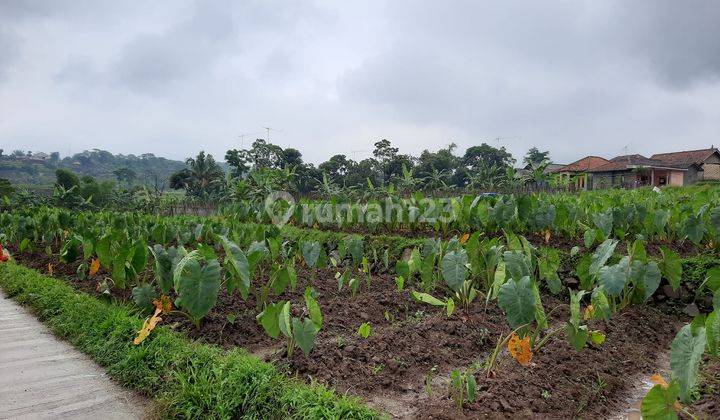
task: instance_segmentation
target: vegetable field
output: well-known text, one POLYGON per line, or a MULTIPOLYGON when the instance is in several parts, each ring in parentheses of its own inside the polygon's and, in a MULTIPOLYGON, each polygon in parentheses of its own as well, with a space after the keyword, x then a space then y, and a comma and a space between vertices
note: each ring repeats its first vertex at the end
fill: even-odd
POLYGON ((720 416, 720 189, 706 186, 680 189, 590 192, 581 194, 468 196, 446 199, 396 196, 354 204, 334 200, 237 202, 211 217, 165 216, 107 211, 85 212, 46 207, 19 209, 0 214, 0 241, 7 259, 38 270, 98 299, 129 306, 144 324, 125 340, 128 346, 150 346, 162 327, 189 339, 228 350, 241 348, 303 382, 323 384, 341 394, 358 397, 378 413, 407 418, 443 418, 501 416, 555 418, 624 416, 636 408, 647 418, 716 418, 720 416))

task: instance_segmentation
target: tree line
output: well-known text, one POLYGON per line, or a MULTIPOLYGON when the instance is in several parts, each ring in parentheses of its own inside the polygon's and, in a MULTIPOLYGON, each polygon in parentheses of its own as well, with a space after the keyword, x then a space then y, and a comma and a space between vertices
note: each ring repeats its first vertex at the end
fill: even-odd
POLYGON ((379 189, 407 192, 419 189, 427 191, 451 191, 457 189, 490 189, 503 187, 514 188, 532 182, 547 182, 548 175, 545 169, 549 161, 549 152, 531 148, 523 158, 524 171, 519 171, 514 168, 516 161, 505 147, 494 147, 485 143, 467 148, 462 155, 457 153, 457 146, 453 143, 436 151, 425 150, 418 156, 403 154, 386 139, 375 142, 371 157, 357 161, 343 154, 337 154, 316 166, 303 160, 302 152, 294 148, 282 148, 263 139, 256 139, 249 149, 231 149, 226 152, 225 159, 228 169, 227 174, 212 155, 201 152, 196 156, 186 160, 187 167, 170 176, 170 187, 174 189, 185 189, 189 196, 211 198, 229 197, 234 198, 251 198, 265 194, 273 190, 282 190, 300 194, 336 195, 342 192, 365 193, 379 189))

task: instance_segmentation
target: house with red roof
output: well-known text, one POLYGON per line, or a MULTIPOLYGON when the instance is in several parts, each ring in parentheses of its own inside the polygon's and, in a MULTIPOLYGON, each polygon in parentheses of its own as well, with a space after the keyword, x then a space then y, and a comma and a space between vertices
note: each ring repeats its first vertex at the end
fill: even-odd
POLYGON ((562 185, 567 185, 574 189, 585 190, 589 189, 590 183, 590 176, 589 171, 610 162, 609 160, 596 156, 588 156, 569 164, 555 169, 552 171, 561 177, 562 185))
POLYGON ((702 180, 720 180, 720 153, 717 148, 711 147, 712 148, 668 153, 655 154, 650 157, 651 159, 675 165, 685 165, 696 164, 701 166, 702 170, 702 180))

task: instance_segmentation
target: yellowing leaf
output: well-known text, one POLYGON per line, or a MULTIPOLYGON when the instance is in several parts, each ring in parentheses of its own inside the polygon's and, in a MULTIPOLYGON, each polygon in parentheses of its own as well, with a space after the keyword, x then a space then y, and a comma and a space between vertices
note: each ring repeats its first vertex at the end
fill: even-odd
POLYGON ((528 366, 531 361, 533 356, 530 343, 530 337, 528 336, 522 339, 514 332, 509 340, 507 346, 509 352, 514 359, 523 366, 528 366))
POLYGON ((546 245, 550 243, 549 242, 551 237, 551 232, 549 229, 545 231, 544 238, 546 245))
POLYGON ((52 263, 48 263, 47 269, 50 276, 53 276, 53 272, 54 272, 53 268, 53 264, 52 263))
POLYGON ((168 296, 163 294, 157 299, 153 299, 153 304, 157 311, 164 313, 168 313, 173 310, 173 306, 172 302, 168 296))
POLYGON ((588 305, 585 309, 583 317, 584 320, 592 319, 594 316, 594 309, 593 305, 588 305))
POLYGON ((650 379, 653 384, 657 385, 661 385, 664 389, 668 389, 668 384, 663 377, 659 374, 653 374, 650 379))
POLYGON ((94 276, 98 272, 100 267, 100 263, 99 259, 93 259, 90 265, 89 274, 90 277, 94 276))
POLYGON ((160 310, 158 308, 153 316, 145 320, 142 328, 138 332, 138 336, 134 339, 133 344, 138 345, 142 343, 149 335, 150 333, 162 319, 158 315, 160 314, 160 310))
POLYGON ((465 244, 469 239, 470 235, 469 233, 466 233, 462 235, 459 241, 461 244, 465 244))

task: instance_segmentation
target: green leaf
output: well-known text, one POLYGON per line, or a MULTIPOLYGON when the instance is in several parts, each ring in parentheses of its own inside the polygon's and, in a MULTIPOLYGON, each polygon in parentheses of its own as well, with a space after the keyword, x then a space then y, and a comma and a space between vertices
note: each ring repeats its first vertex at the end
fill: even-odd
POLYGON ((696 388, 698 371, 701 358, 706 346, 706 337, 705 328, 699 328, 697 334, 693 334, 690 325, 684 325, 677 334, 671 345, 670 358, 670 363, 673 379, 677 380, 680 390, 680 398, 682 402, 687 403, 691 396, 692 391, 696 388))
POLYGON ((148 258, 148 250, 147 246, 144 241, 140 240, 136 242, 131 251, 132 256, 130 260, 130 265, 132 268, 134 275, 136 276, 142 272, 147 264, 148 258))
POLYGON ((609 296, 617 296, 621 294, 628 280, 628 271, 629 257, 623 257, 618 264, 611 266, 603 266, 600 271, 599 276, 599 282, 603 287, 609 296))
POLYGON ((535 318, 535 299, 532 282, 529 276, 525 276, 520 281, 512 280, 505 282, 500 289, 498 297, 498 305, 505 313, 510 325, 513 329, 525 324, 532 322, 535 318))
POLYGON ((309 286, 305 289, 304 297, 310 320, 314 323, 318 331, 322 328, 323 318, 319 304, 313 296, 313 289, 309 286))
POLYGON ((155 261, 155 266, 154 270, 155 274, 155 279, 163 294, 168 294, 174 285, 173 272, 175 260, 178 256, 178 252, 176 248, 172 247, 166 250, 162 245, 156 244, 153 248, 149 248, 155 261))
POLYGON ((278 317, 278 325, 279 329, 286 337, 291 338, 293 337, 292 330, 291 318, 290 313, 290 302, 288 301, 283 304, 278 317))
POLYGON ((467 264, 468 262, 466 250, 462 249, 461 250, 448 252, 442 259, 442 271, 443 277, 446 283, 453 291, 458 292, 461 290, 468 273, 467 264))
POLYGON ((601 231, 605 238, 607 238, 611 235, 613 226, 613 216, 612 209, 608 209, 607 211, 600 213, 595 213, 592 218, 595 226, 601 231))
POLYGON ((720 267, 715 267, 708 270, 706 274, 705 285, 711 292, 717 292, 720 288, 720 267))
POLYGON ((542 303, 539 290, 537 283, 533 282, 532 286, 535 303, 535 319, 539 329, 547 329, 548 327, 547 319, 542 303))
POLYGON ((697 245, 699 245, 705 233, 705 227, 703 223, 702 218, 698 215, 689 215, 685 220, 682 229, 683 234, 694 243, 697 245))
POLYGON ((503 259, 505 263, 505 270, 509 278, 516 280, 521 280, 523 277, 530 276, 530 269, 525 254, 520 251, 507 251, 503 253, 503 259))
POLYGON ((228 292, 232 294, 235 289, 239 290, 241 295, 245 300, 248 297, 251 285, 251 281, 250 264, 245 254, 238 245, 221 235, 221 242, 225 252, 225 267, 229 276, 227 284, 228 292))
POLYGON ((455 304, 453 299, 452 298, 448 298, 448 300, 446 304, 446 310, 447 316, 448 318, 452 316, 453 313, 455 308, 455 304))
POLYGON ((707 316, 705 323, 708 353, 714 356, 720 355, 720 310, 716 309, 707 316))
POLYGON ((572 347, 577 351, 578 351, 584 348, 587 342, 589 333, 588 335, 587 327, 584 325, 577 327, 573 326, 571 323, 567 323, 567 329, 568 339, 572 347))
POLYGON ((600 245, 592 255, 591 259, 591 263, 588 271, 591 276, 597 276, 600 272, 601 269, 612 255, 619 241, 615 240, 607 239, 600 245))
POLYGON ((108 269, 112 266, 113 259, 110 250, 110 238, 106 235, 101 238, 98 242, 95 248, 95 251, 99 259, 102 266, 108 269))
POLYGON ((358 334, 361 338, 366 339, 370 336, 371 332, 371 327, 369 323, 365 322, 366 323, 362 323, 358 329, 358 334))
POLYGON ((598 318, 602 317, 606 320, 609 320, 612 314, 609 304, 609 302, 602 288, 597 288, 593 290, 591 298, 591 303, 593 306, 594 318, 598 318))
POLYGON ((676 253, 665 246, 661 246, 660 250, 661 250, 662 259, 659 264, 660 269, 663 277, 667 279, 673 290, 677 290, 680 285, 683 269, 681 260, 677 253, 676 253))
POLYGON ((429 304, 433 306, 446 306, 446 303, 441 300, 436 298, 429 294, 412 290, 410 292, 412 298, 417 301, 423 303, 429 304))
POLYGON ((304 259, 308 267, 313 267, 317 264, 320 254, 321 247, 319 242, 315 241, 306 241, 301 244, 301 252, 304 259))
POLYGON ((88 259, 93 255, 94 249, 94 242, 89 238, 85 238, 82 243, 83 249, 83 259, 87 260, 88 259))
POLYGON ((308 356, 314 346, 317 331, 315 323, 306 317, 302 322, 297 318, 292 318, 293 332, 293 336, 297 344, 306 356, 308 356))
POLYGON ((279 317, 284 305, 283 301, 276 303, 266 305, 262 312, 255 317, 263 327, 267 334, 272 338, 276 338, 280 335, 279 317))
POLYGON ((176 289, 178 296, 176 304, 187 312, 196 324, 209 312, 216 303, 221 284, 221 277, 220 264, 214 259, 202 265, 200 257, 196 250, 183 257, 174 274, 176 289))
POLYGON ((135 286, 132 290, 132 296, 134 304, 145 312, 150 312, 154 309, 153 301, 157 296, 156 290, 152 285, 148 284, 135 286))
POLYGON ((594 330, 589 332, 589 339, 593 345, 601 345, 605 342, 606 336, 602 331, 596 330, 594 330))
POLYGON ((679 394, 680 387, 676 382, 672 381, 669 385, 667 389, 660 384, 653 386, 648 393, 643 399, 641 405, 641 414, 643 419, 648 420, 674 420, 678 419, 677 413, 675 407, 679 394))
POLYGON ((635 284, 639 293, 642 293, 642 300, 645 301, 651 296, 652 296, 659 286, 661 279, 661 272, 657 264, 652 261, 646 264, 640 261, 633 261, 631 271, 631 278, 635 284))

